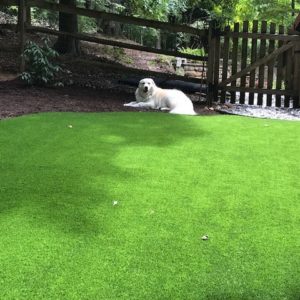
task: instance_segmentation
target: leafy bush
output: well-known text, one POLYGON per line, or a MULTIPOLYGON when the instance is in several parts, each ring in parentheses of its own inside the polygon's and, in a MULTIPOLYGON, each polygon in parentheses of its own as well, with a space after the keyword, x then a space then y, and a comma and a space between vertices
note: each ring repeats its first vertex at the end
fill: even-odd
POLYGON ((44 10, 46 9, 35 8, 31 8, 31 16, 32 20, 31 21, 33 25, 41 26, 46 27, 50 26, 50 28, 52 28, 57 29, 57 25, 59 21, 59 13, 54 11, 44 10))
POLYGON ((44 45, 41 47, 32 41, 28 41, 26 45, 25 49, 22 55, 24 56, 26 64, 26 71, 21 74, 21 79, 29 85, 34 85, 32 84, 41 85, 61 85, 61 83, 55 83, 55 75, 61 70, 60 66, 59 66, 54 63, 50 60, 58 56, 58 53, 49 46, 49 39, 45 38, 43 40, 44 45))
POLYGON ((205 50, 204 48, 191 48, 187 47, 189 48, 181 48, 180 47, 179 52, 187 54, 195 55, 200 56, 204 56, 206 55, 205 50))
POLYGON ((91 18, 83 16, 79 16, 78 19, 78 26, 79 32, 94 33, 98 32, 97 31, 97 24, 96 19, 91 18))

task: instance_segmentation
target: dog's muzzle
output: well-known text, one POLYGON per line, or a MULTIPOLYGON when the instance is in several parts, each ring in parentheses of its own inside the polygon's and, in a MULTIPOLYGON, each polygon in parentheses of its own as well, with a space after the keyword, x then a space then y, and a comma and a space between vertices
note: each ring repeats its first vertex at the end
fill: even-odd
POLYGON ((146 85, 143 90, 146 94, 148 91, 148 87, 146 85))

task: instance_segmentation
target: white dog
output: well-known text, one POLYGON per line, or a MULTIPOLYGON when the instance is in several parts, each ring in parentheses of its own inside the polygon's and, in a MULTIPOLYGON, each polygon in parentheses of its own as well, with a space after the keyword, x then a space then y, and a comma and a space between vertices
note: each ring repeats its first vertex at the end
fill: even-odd
POLYGON ((137 107, 142 107, 155 109, 168 110, 173 114, 196 115, 194 110, 192 101, 181 91, 174 89, 162 89, 156 86, 155 82, 149 78, 145 78, 140 81, 135 93, 136 101, 124 104, 124 106, 137 107))

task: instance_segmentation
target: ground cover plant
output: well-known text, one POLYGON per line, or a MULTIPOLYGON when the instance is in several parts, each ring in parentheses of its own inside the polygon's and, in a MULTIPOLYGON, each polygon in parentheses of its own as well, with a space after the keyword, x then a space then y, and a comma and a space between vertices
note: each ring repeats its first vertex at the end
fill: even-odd
POLYGON ((226 116, 194 117, 155 113, 45 113, 0 121, 0 194, 0 267, 0 299, 299 299, 300 247, 299 235, 300 221, 299 189, 300 159, 300 123, 226 116), (210 237, 207 241, 200 240, 205 233, 210 237))

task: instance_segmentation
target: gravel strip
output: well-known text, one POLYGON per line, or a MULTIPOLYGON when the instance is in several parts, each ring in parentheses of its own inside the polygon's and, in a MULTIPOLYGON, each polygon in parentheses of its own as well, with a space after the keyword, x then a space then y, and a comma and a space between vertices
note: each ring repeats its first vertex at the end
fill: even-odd
POLYGON ((272 119, 291 120, 296 121, 300 121, 300 109, 285 108, 269 107, 242 105, 237 104, 235 105, 231 105, 231 107, 224 105, 216 108, 216 110, 222 113, 238 115, 252 117, 272 119))

